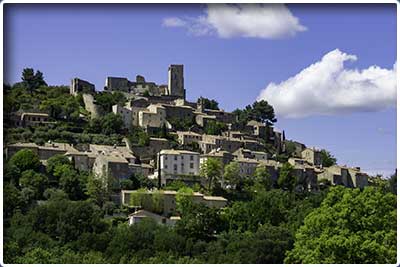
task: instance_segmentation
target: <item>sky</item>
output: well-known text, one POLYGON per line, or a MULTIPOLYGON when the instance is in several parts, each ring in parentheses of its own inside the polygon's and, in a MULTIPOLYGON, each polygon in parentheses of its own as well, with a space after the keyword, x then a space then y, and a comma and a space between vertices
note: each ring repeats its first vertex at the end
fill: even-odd
POLYGON ((396 4, 315 4, 263 5, 147 4, 93 5, 6 4, 4 21, 5 41, 5 82, 10 84, 20 81, 22 69, 28 66, 42 71, 48 84, 55 85, 69 85, 71 79, 77 77, 92 82, 98 90, 102 90, 107 76, 126 77, 133 81, 138 74, 145 76, 146 80, 162 84, 167 84, 168 68, 169 64, 184 64, 185 86, 188 99, 194 101, 200 96, 216 99, 227 112, 247 106, 257 100, 265 99, 273 105, 278 119, 275 128, 285 131, 286 138, 301 142, 310 147, 325 148, 337 157, 339 164, 361 167, 363 171, 373 174, 379 173, 387 176, 394 172, 396 163, 396 4))

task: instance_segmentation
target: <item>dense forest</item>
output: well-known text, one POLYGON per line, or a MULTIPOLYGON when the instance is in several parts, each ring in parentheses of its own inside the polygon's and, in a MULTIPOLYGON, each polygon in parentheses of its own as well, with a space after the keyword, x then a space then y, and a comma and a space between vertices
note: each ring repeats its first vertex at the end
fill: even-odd
MULTIPOLYGON (((204 205, 193 203, 187 198, 180 198, 177 203, 181 220, 173 227, 158 224, 150 219, 128 226, 127 215, 132 211, 111 201, 109 196, 121 189, 147 189, 155 187, 152 181, 140 175, 133 175, 127 180, 121 182, 118 188, 104 189, 90 173, 76 170, 66 156, 52 156, 44 165, 32 150, 21 150, 4 162, 3 185, 4 263, 215 263, 396 263, 396 205, 397 174, 385 179, 379 176, 370 178, 369 185, 363 189, 354 189, 320 183, 318 191, 294 190, 296 178, 292 175, 290 165, 285 165, 278 180, 274 183, 262 169, 257 170, 253 177, 238 179, 236 165, 227 165, 223 170, 216 162, 209 162, 209 166, 202 169, 204 176, 217 180, 221 176, 232 185, 228 190, 211 181, 207 188, 195 183, 191 188, 180 182, 173 183, 162 189, 183 192, 199 191, 203 193, 223 196, 228 199, 228 206, 222 209, 209 208, 204 205)), ((12 128, 5 125, 5 143, 17 141, 43 143, 50 139, 72 143, 87 142, 110 144, 120 142, 125 135, 139 143, 145 144, 148 137, 144 132, 124 133, 120 118, 109 114, 95 121, 83 119, 84 109, 79 96, 71 96, 65 86, 48 86, 43 80, 43 74, 29 72, 21 83, 5 87, 4 110, 6 115, 19 110, 39 109, 48 112, 58 123, 47 128, 12 128)), ((121 96, 109 95, 98 101, 106 107, 123 100, 121 96)), ((219 103, 208 103, 215 106, 219 103)))

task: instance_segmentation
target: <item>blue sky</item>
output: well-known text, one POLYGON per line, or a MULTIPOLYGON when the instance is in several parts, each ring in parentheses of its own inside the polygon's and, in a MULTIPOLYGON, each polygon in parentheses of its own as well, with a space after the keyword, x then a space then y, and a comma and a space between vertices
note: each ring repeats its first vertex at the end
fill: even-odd
MULTIPOLYGON (((138 74, 144 75, 147 80, 162 84, 167 82, 168 64, 185 64, 185 84, 188 100, 196 100, 200 95, 216 99, 222 108, 229 111, 250 104, 260 97, 264 97, 276 104, 278 116, 277 128, 285 131, 287 138, 297 140, 311 146, 328 149, 337 157, 340 164, 359 166, 367 172, 389 174, 396 168, 396 112, 392 89, 393 66, 396 61, 396 8, 395 4, 377 5, 325 5, 305 4, 287 5, 278 10, 261 12, 241 9, 243 17, 234 17, 215 8, 204 5, 38 5, 6 4, 5 13, 5 82, 12 83, 19 81, 23 67, 31 67, 41 70, 50 85, 69 84, 71 78, 79 77, 95 84, 98 90, 102 90, 106 76, 119 76, 133 79, 138 74), (290 80, 312 64, 323 62, 322 57, 335 50, 331 56, 344 66, 335 70, 321 68, 307 78, 302 74, 290 80), (348 110, 343 107, 346 98, 357 94, 350 90, 368 93, 355 99, 348 110), (269 12, 279 12, 283 22, 273 28, 274 23, 268 20, 269 12), (244 12, 249 12, 257 21, 253 26, 251 20, 245 19, 243 25, 231 25, 246 17, 244 12), (353 81, 372 82, 374 86, 368 89, 356 87, 353 81), (327 98, 319 103, 309 102, 314 93, 327 98), (288 102, 289 96, 279 96, 283 89, 295 99, 296 103, 288 102), (314 80, 309 77, 323 77, 326 73, 330 75, 328 81, 314 80), (326 94, 324 87, 332 84, 329 79, 334 79, 334 87, 326 94), (379 68, 357 75, 371 66, 379 68), (256 25, 265 18, 265 25, 256 25), (357 60, 346 59, 355 55, 357 60)), ((325 68, 333 65, 326 56, 325 68)))

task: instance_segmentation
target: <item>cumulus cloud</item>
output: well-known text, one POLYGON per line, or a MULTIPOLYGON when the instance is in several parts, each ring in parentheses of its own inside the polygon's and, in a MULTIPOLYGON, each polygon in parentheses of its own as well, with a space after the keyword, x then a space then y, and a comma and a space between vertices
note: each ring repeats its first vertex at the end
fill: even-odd
POLYGON ((205 10, 205 14, 196 18, 181 18, 173 17, 164 19, 163 26, 170 27, 184 27, 191 33, 195 35, 210 35, 215 34, 222 38, 247 37, 269 39, 277 39, 295 36, 297 32, 301 32, 307 30, 306 26, 301 25, 298 18, 294 16, 284 4, 208 4, 205 10))
POLYGON ((266 88, 259 93, 258 100, 264 99, 273 105, 278 116, 287 117, 304 117, 314 115, 326 115, 339 114, 364 111, 377 111, 396 105, 396 62, 391 69, 387 69, 376 66, 371 66, 365 69, 349 69, 344 66, 345 62, 357 61, 356 55, 350 55, 336 49, 323 56, 321 60, 309 66, 294 76, 278 84, 272 83, 268 84, 266 88))

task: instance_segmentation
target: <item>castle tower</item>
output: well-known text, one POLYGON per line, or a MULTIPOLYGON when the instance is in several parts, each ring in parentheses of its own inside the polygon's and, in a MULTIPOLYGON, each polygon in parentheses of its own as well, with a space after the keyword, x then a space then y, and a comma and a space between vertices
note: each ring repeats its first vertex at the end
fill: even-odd
POLYGON ((174 96, 179 96, 185 98, 184 80, 183 73, 183 65, 170 65, 168 71, 168 94, 174 96))

